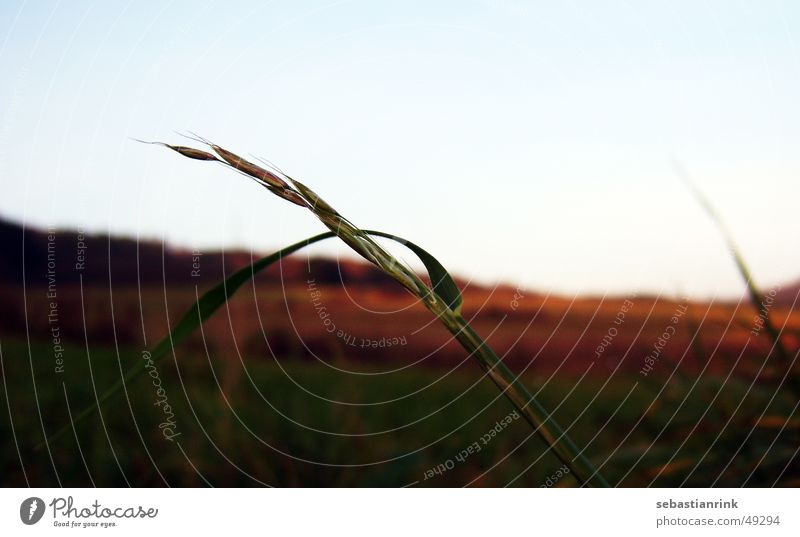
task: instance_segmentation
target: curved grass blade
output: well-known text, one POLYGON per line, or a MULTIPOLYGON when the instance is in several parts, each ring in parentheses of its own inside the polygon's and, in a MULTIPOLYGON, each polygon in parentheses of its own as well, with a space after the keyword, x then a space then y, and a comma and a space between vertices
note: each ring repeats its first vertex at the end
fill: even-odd
POLYGON ((461 293, 458 287, 449 272, 428 252, 415 244, 404 239, 391 234, 375 231, 365 231, 367 234, 387 238, 393 240, 407 247, 417 255, 424 265, 431 280, 433 290, 439 298, 441 298, 454 313, 460 314, 463 301, 461 293))
MULTIPOLYGON (((245 283, 251 279, 258 273, 283 258, 307 246, 337 236, 332 232, 325 232, 288 246, 237 271, 228 278, 204 294, 181 318, 169 334, 158 343, 149 354, 154 362, 166 356, 168 352, 194 332, 204 322, 209 318, 245 283)), ((459 309, 462 301, 461 293, 450 274, 432 255, 414 243, 397 236, 379 231, 365 230, 368 235, 379 236, 393 240, 407 247, 419 257, 426 269, 431 280, 434 284, 433 290, 445 303, 454 305, 459 309)), ((74 415, 72 423, 64 426, 37 446, 37 450, 67 433, 73 426, 94 413, 100 405, 121 391, 123 387, 141 374, 146 370, 144 360, 139 360, 122 378, 99 396, 96 404, 91 405, 74 415)))

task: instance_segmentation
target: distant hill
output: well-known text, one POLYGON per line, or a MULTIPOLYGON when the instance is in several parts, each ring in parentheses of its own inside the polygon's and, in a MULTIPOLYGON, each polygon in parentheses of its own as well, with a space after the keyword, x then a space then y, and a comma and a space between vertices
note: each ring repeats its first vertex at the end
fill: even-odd
MULTIPOLYGON (((224 277, 252 262, 255 258, 248 251, 192 251, 177 249, 165 244, 104 235, 81 235, 77 230, 44 230, 24 227, 0 218, 0 247, 4 253, 0 260, 0 283, 21 284, 24 275, 27 286, 47 285, 49 271, 54 272, 58 284, 77 284, 82 275, 84 285, 95 285, 99 284, 156 286, 169 285, 204 285, 220 282, 224 277)), ((309 273, 313 273, 318 284, 386 285, 404 292, 400 287, 376 268, 358 261, 312 258, 308 262, 304 256, 293 256, 259 275, 260 280, 281 281, 287 284, 305 282, 309 273)))
POLYGON ((785 285, 777 292, 775 300, 776 305, 786 307, 793 307, 793 309, 800 309, 800 279, 792 284, 785 285))
MULTIPOLYGON (((252 261, 247 251, 188 251, 153 242, 98 235, 83 236, 76 231, 24 229, 13 223, 0 220, 0 245, 4 253, 0 260, 0 338, 74 343, 78 349, 98 347, 147 348, 165 336, 201 293, 252 261)), ((187 361, 201 360, 210 351, 234 369, 240 367, 240 353, 259 359, 327 360, 404 366, 418 363, 451 366, 467 359, 463 349, 404 288, 367 263, 295 255, 259 275, 252 286, 248 284, 180 348, 187 361)), ((767 337, 751 337, 756 311, 749 303, 721 302, 683 306, 662 297, 583 297, 574 299, 502 286, 487 288, 458 282, 464 293, 464 315, 508 363, 519 370, 530 367, 541 373, 558 371, 559 375, 583 375, 591 366, 594 375, 613 375, 618 365, 634 373, 642 368, 643 361, 669 334, 669 346, 655 349, 670 366, 680 363, 685 370, 697 373, 705 367, 727 374, 734 363, 745 377, 761 370, 770 345, 767 337), (694 339, 693 332, 702 321, 702 335, 694 339), (676 322, 676 311, 690 311, 676 322)), ((784 329, 784 342, 793 354, 800 346, 800 314, 776 307, 770 312, 784 329)), ((794 301, 797 285, 782 288, 777 301, 794 301)), ((769 365, 759 374, 780 376, 780 368, 769 365)), ((79 361, 83 357, 73 352, 67 359, 79 361)), ((658 371, 668 375, 668 366, 658 371)))

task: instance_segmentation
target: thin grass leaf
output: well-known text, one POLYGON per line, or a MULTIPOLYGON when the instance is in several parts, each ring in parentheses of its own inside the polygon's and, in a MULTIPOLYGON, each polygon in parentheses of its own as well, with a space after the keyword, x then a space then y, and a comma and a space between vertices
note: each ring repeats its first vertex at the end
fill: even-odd
POLYGON ((453 278, 437 259, 425 250, 413 243, 391 234, 374 231, 365 232, 374 236, 378 236, 390 239, 404 245, 414 252, 424 265, 432 282, 433 290, 445 303, 453 312, 460 315, 463 302, 463 297, 453 278))

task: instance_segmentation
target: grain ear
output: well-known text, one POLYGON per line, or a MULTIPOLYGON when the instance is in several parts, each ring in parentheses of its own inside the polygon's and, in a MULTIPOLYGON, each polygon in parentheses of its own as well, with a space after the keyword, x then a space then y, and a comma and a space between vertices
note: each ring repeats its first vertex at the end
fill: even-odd
POLYGON ((141 143, 159 145, 169 148, 188 158, 206 161, 220 161, 217 157, 211 153, 190 147, 177 145, 172 145, 161 142, 146 141, 134 138, 134 140, 141 143))
POLYGON ((282 179, 275 174, 217 145, 211 145, 211 148, 230 166, 274 188, 281 190, 289 188, 288 184, 282 179))
POLYGON ((167 147, 175 151, 188 158, 207 161, 218 161, 218 158, 214 155, 208 152, 185 146, 179 146, 164 144, 167 147))

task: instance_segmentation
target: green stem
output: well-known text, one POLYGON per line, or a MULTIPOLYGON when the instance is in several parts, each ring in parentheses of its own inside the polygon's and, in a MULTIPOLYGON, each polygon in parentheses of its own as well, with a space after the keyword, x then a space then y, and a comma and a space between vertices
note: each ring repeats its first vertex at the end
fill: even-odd
POLYGON ((583 485, 593 487, 610 487, 608 483, 583 454, 556 421, 526 388, 519 379, 471 327, 463 317, 443 305, 441 301, 426 304, 477 362, 501 391, 511 402, 562 462, 570 468, 574 476, 583 485))

